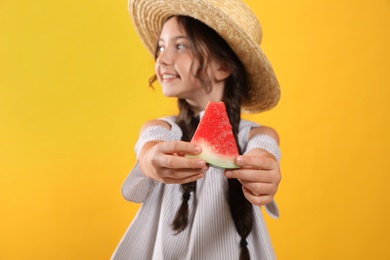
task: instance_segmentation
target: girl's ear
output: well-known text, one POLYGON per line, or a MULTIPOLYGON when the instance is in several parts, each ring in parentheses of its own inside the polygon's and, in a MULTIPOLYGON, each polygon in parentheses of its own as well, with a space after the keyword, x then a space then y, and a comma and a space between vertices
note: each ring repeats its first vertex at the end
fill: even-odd
POLYGON ((231 75, 232 71, 230 66, 224 62, 222 63, 217 63, 215 64, 216 68, 214 72, 214 77, 217 82, 219 81, 223 81, 231 75))

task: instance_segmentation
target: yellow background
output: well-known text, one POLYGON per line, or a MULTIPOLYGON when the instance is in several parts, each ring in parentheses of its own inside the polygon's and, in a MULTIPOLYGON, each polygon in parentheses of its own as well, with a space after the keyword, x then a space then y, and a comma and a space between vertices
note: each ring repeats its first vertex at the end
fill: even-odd
MULTIPOLYGON (((1 0, 0 6, 0 259, 108 259, 139 207, 122 199, 120 192, 121 184, 134 163, 133 147, 140 127, 145 120, 177 112, 175 100, 163 98, 158 87, 155 92, 147 87, 147 81, 153 72, 153 61, 138 39, 128 15, 126 1, 76 0, 63 1, 43 0, 29 1, 1 0)), ((266 217, 278 259, 390 259, 389 238, 390 127, 389 123, 390 101, 390 0, 269 1, 247 0, 261 21, 264 31, 263 48, 274 66, 282 87, 282 98, 278 107, 269 112, 246 117, 277 128, 281 137, 283 180, 276 198, 282 217, 277 221, 266 217)))

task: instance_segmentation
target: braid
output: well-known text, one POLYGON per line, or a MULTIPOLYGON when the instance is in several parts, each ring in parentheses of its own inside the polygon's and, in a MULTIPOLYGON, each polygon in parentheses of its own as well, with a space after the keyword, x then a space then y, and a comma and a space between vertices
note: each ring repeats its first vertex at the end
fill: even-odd
MULTIPOLYGON (((236 178, 228 179, 228 202, 230 207, 230 211, 237 231, 241 238, 240 246, 241 248, 240 260, 250 260, 250 255, 247 246, 247 240, 246 240, 252 229, 253 221, 253 206, 244 196, 241 183, 236 178)), ((243 88, 246 84, 246 78, 239 74, 240 73, 234 73, 227 79, 226 84, 223 101, 225 102, 226 108, 240 155, 242 151, 238 144, 239 144, 238 139, 239 125, 241 118, 241 97, 243 97, 242 91, 246 92, 243 88)), ((242 71, 242 67, 238 65, 237 68, 233 68, 233 71, 242 71)))
MULTIPOLYGON (((184 141, 190 141, 194 133, 199 122, 199 117, 195 117, 193 112, 186 101, 178 98, 178 105, 180 112, 178 116, 176 121, 179 126, 182 130, 183 134, 181 140, 184 141)), ((191 193, 196 191, 196 182, 191 182, 180 185, 183 191, 182 199, 182 203, 177 212, 172 224, 172 228, 177 234, 184 230, 188 223, 188 203, 191 193)))
POLYGON ((180 207, 176 214, 174 221, 172 223, 172 228, 175 232, 176 235, 185 229, 188 223, 188 203, 192 191, 194 192, 196 188, 196 182, 189 182, 191 183, 186 183, 181 185, 182 189, 183 189, 182 202, 180 207))
POLYGON ((252 229, 253 219, 252 205, 245 197, 242 190, 242 186, 240 182, 236 179, 228 179, 228 200, 230 207, 230 211, 233 218, 236 229, 241 238, 240 244, 241 248, 240 260, 246 260, 250 259, 246 238, 247 238, 252 229))

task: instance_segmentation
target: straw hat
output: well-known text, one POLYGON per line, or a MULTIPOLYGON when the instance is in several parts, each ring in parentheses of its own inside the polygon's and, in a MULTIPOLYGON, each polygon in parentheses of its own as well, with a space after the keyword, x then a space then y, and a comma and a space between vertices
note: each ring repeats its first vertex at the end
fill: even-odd
POLYGON ((149 51, 154 54, 160 31, 164 21, 169 17, 175 15, 182 15, 189 16, 201 21, 213 29, 223 37, 243 63, 248 73, 249 85, 249 99, 242 100, 242 107, 245 112, 259 112, 271 109, 278 103, 280 96, 280 92, 279 85, 271 65, 260 47, 262 35, 262 29, 255 15, 246 4, 239 0, 129 0, 129 10, 132 20, 139 35, 149 51))

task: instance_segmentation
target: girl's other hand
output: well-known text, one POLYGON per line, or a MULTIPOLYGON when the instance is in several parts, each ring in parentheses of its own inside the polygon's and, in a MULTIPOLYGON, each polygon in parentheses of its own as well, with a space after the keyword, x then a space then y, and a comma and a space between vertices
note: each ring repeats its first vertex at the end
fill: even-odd
POLYGON ((253 204, 259 206, 265 205, 271 203, 278 189, 278 186, 281 180, 281 175, 279 165, 276 159, 273 155, 262 149, 253 149, 245 155, 241 155, 236 158, 236 164, 242 167, 235 170, 229 170, 225 172, 225 176, 229 178, 237 178, 243 186, 243 191, 246 198, 253 204))
POLYGON ((147 177, 151 178, 164 183, 171 184, 180 184, 195 181, 205 176, 203 172, 207 171, 208 167, 203 159, 195 158, 187 158, 183 156, 186 154, 198 155, 202 151, 200 147, 188 142, 180 141, 171 141, 167 142, 159 141, 151 141, 146 143, 142 149, 139 160, 141 169, 147 177))

